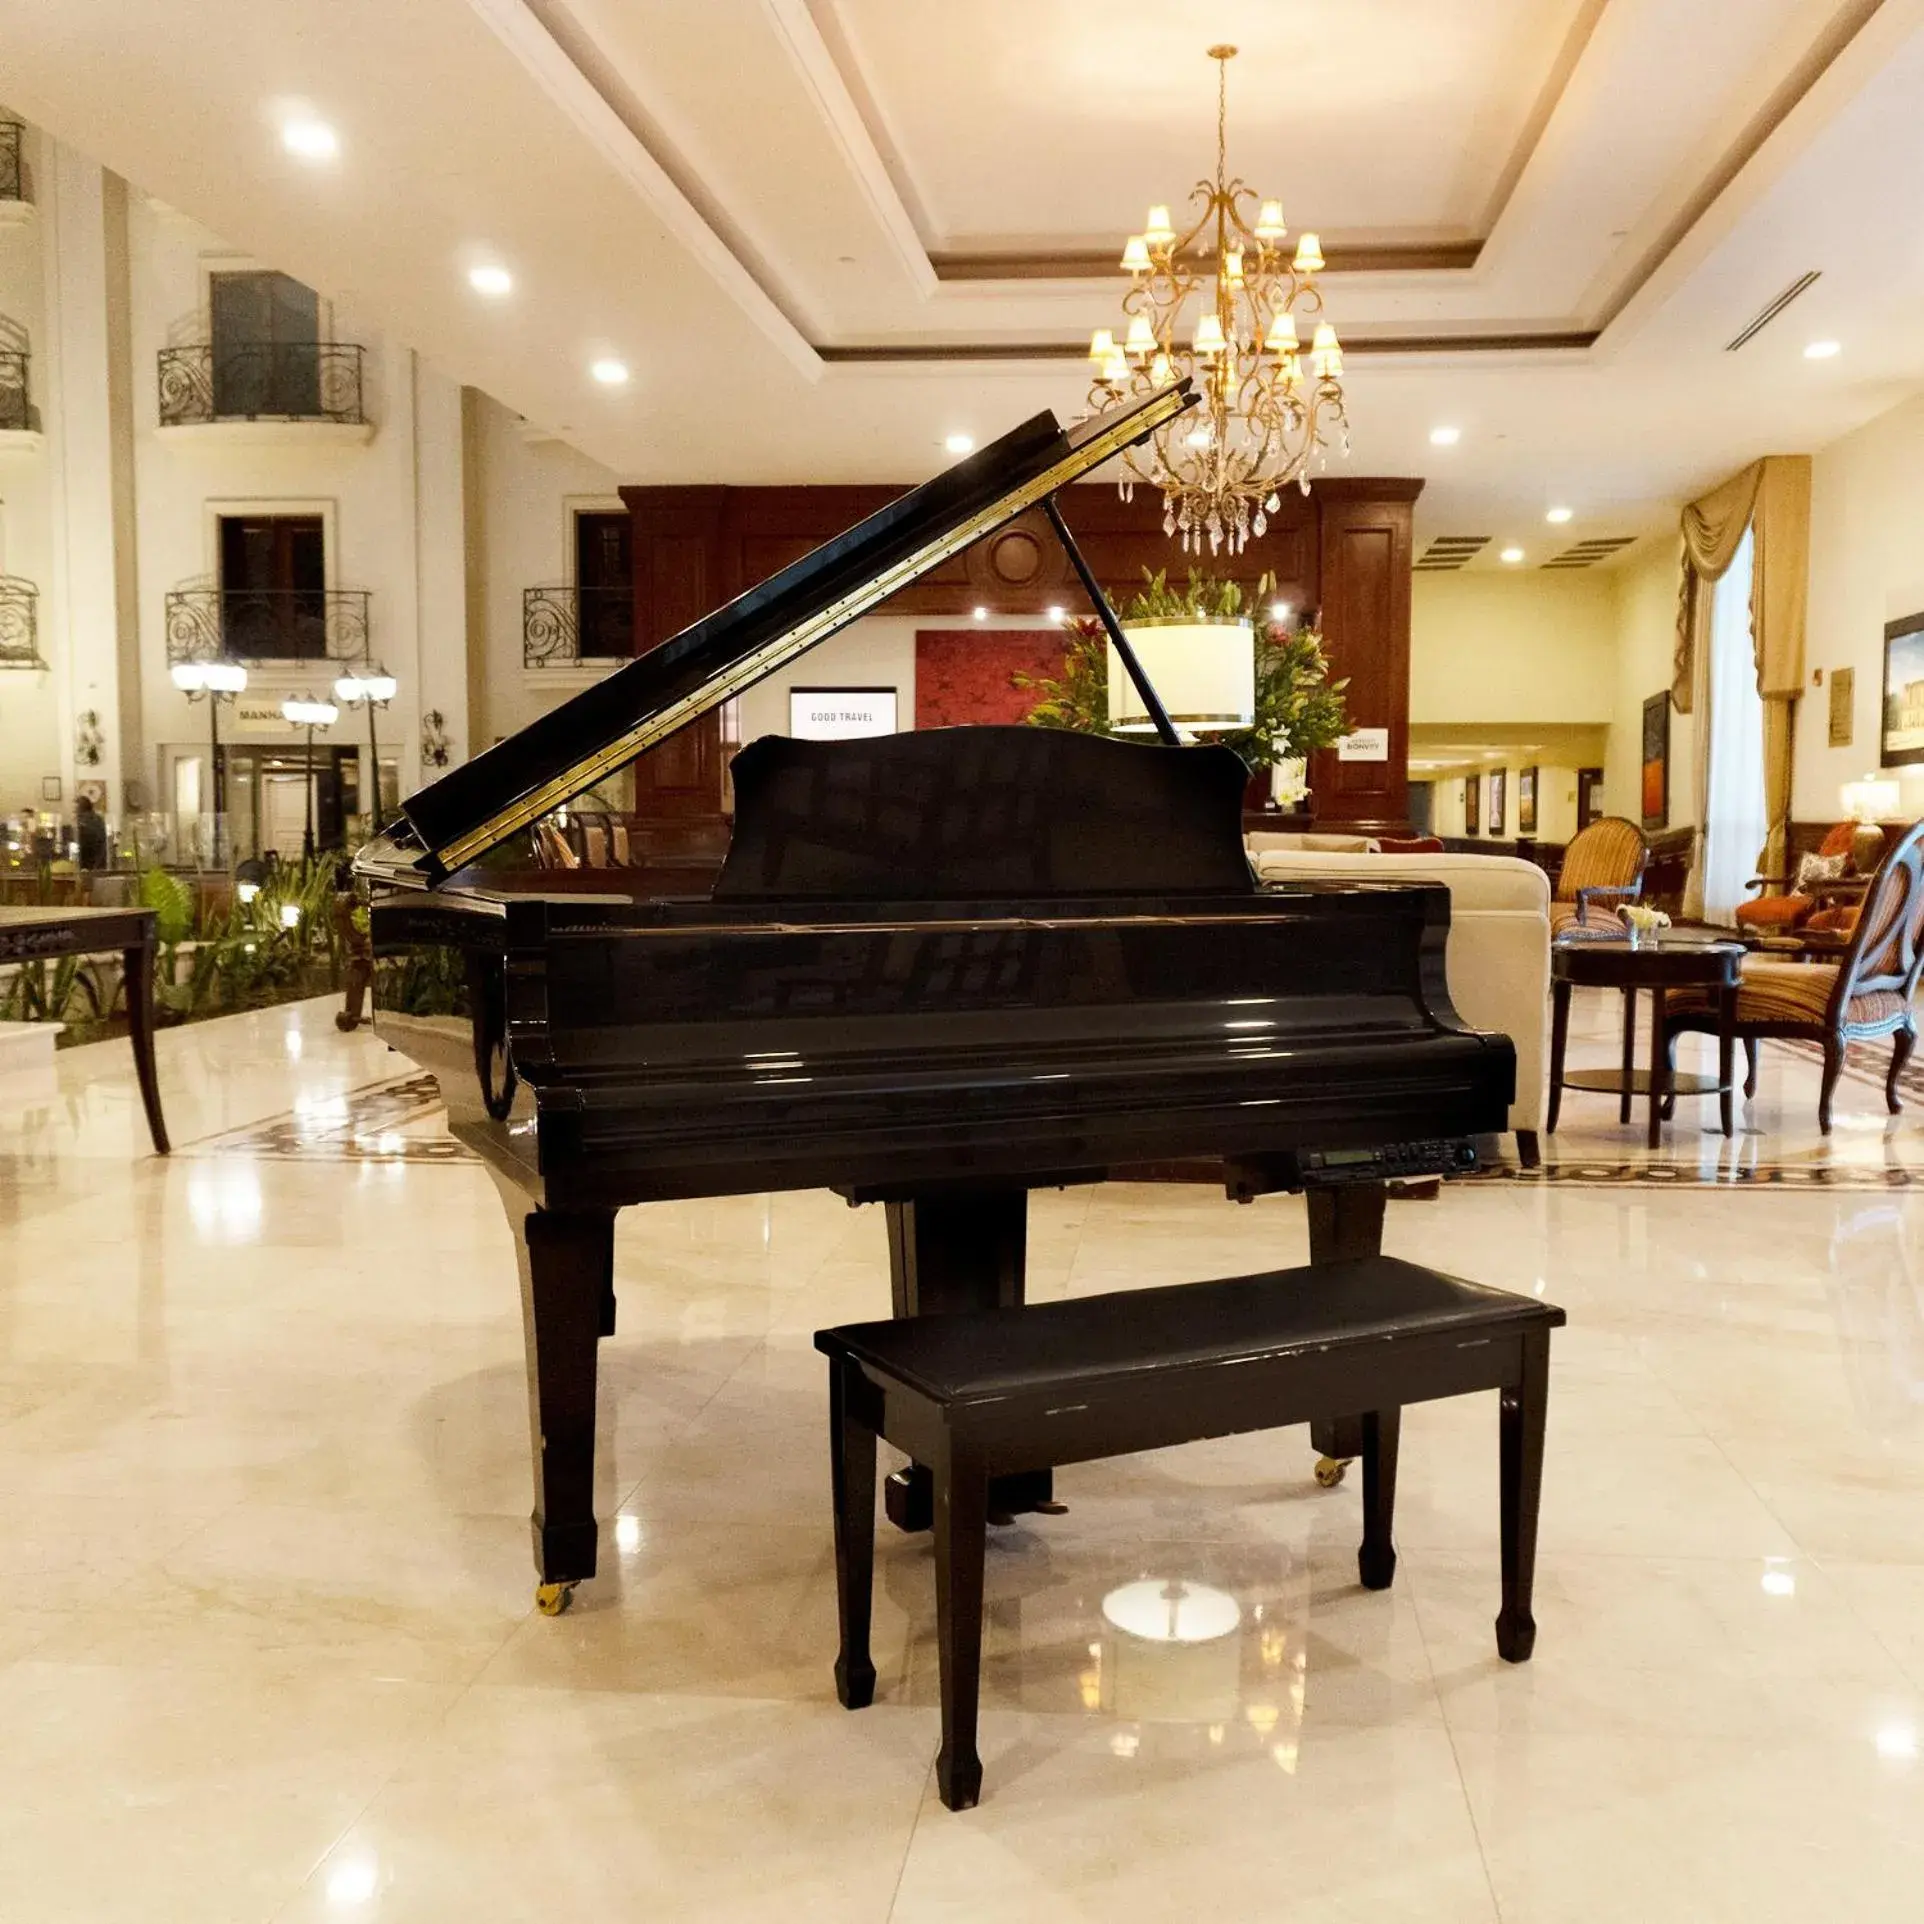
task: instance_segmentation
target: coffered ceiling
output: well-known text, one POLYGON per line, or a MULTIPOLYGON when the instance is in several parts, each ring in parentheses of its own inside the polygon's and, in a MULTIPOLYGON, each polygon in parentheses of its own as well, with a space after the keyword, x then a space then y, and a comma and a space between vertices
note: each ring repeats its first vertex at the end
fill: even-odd
POLYGON ((1476 568, 1513 543, 1544 561, 1582 541, 1661 527, 1678 499, 1760 452, 1818 447, 1923 383, 1924 0, 1223 0, 1181 9, 1120 0, 328 0, 198 0, 189 8, 131 8, 122 0, 13 0, 0 56, 0 98, 249 250, 372 310, 425 354, 636 480, 913 480, 940 465, 947 433, 987 437, 1036 406, 1080 407, 1088 329, 1114 319, 1119 244, 1152 199, 1176 203, 1214 160, 1214 40, 1230 40, 1230 164, 1325 243, 1328 301, 1348 344, 1356 471, 1426 475, 1418 534, 1490 534, 1476 568), (317 169, 280 150, 275 119, 294 101, 337 128, 339 159, 317 169), (463 269, 485 255, 517 276, 508 301, 477 300, 463 269), (1779 292, 1814 269, 1808 291, 1738 350, 1725 346, 1779 292), (599 389, 585 371, 602 354, 635 370, 626 389, 599 389), (1814 336, 1843 343, 1832 361, 1803 358, 1814 336))

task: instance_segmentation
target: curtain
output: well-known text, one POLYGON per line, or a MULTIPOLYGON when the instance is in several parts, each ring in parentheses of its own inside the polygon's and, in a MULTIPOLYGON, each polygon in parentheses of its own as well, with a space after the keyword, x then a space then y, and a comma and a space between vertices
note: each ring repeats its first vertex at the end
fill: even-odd
MULTIPOLYGON (((1672 699, 1678 712, 1691 713, 1696 692, 1708 684, 1701 642, 1710 632, 1714 597, 1747 534, 1750 538, 1749 625, 1756 688, 1764 704, 1765 868, 1781 872, 1787 843, 1792 779, 1791 752, 1795 703, 1803 684, 1807 595, 1811 469, 1808 456, 1772 456, 1753 464, 1684 509, 1681 519, 1682 557, 1672 699)), ((1707 821, 1711 727, 1698 728, 1696 781, 1700 824, 1707 821)), ((1694 913, 1703 897, 1704 843, 1700 828, 1685 905, 1694 913)))
POLYGON ((1769 829, 1766 783, 1765 702, 1758 689, 1752 619, 1756 543, 1751 531, 1743 532, 1728 567, 1712 591, 1701 733, 1707 744, 1707 779, 1703 812, 1702 917, 1710 922, 1731 923, 1736 904, 1745 898, 1769 829))

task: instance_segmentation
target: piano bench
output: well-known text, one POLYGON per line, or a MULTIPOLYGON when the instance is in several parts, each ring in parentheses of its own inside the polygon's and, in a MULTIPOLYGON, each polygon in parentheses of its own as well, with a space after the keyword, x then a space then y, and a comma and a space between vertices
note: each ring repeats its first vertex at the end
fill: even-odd
POLYGON ((1531 1608, 1551 1329, 1566 1321, 1560 1308, 1375 1255, 1306 1268, 1024 1307, 863 1323, 818 1332, 814 1341, 831 1363, 831 1445, 841 1646, 835 1669, 838 1699, 852 1710, 872 1701, 876 1677, 869 1649, 877 1438, 931 1467, 935 1488, 935 1551, 942 1729, 937 1785, 949 1809, 974 1806, 982 1779, 976 1737, 989 1478, 1362 1412, 1364 1530, 1358 1570, 1365 1588, 1388 1588, 1396 1565, 1391 1533, 1401 1406, 1485 1389, 1501 1392, 1501 1608, 1495 1627, 1499 1655, 1514 1663, 1529 1659, 1536 1633, 1531 1608))

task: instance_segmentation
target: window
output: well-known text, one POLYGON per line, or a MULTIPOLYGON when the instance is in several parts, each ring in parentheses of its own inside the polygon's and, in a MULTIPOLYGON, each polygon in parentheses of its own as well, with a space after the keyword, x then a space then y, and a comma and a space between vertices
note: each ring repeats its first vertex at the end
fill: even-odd
POLYGON ((629 658, 633 653, 633 598, 632 521, 627 511, 579 511, 575 517, 575 575, 580 658, 584 659, 629 658))
POLYGON ((222 640, 226 654, 235 659, 318 659, 326 656, 326 578, 323 522, 321 516, 248 514, 219 517, 219 543, 222 640))
POLYGON ((219 417, 312 417, 320 414, 320 313, 317 293, 277 271, 214 273, 210 286, 214 411, 219 417))
POLYGON ((1709 729, 1708 782, 1704 851, 1704 918, 1710 922, 1732 923, 1736 904, 1747 898, 1768 831, 1764 773, 1764 722, 1751 627, 1753 535, 1747 529, 1727 572, 1714 584, 1707 675, 1707 714, 1699 724, 1709 729))

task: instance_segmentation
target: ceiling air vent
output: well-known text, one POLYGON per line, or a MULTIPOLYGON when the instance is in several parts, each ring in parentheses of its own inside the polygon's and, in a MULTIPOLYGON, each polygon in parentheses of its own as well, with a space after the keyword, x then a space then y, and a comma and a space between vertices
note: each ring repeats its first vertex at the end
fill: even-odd
POLYGON ((1433 539, 1413 565, 1416 572, 1440 572, 1460 569, 1488 545, 1491 536, 1439 536, 1433 539))
POLYGON ((1639 538, 1632 535, 1617 537, 1591 537, 1577 543, 1541 564, 1544 570, 1586 568, 1612 558, 1639 538))
POLYGON ((1820 272, 1811 269, 1790 284, 1770 301, 1727 343, 1725 352, 1735 352, 1743 347, 1781 314, 1820 278, 1820 272))

